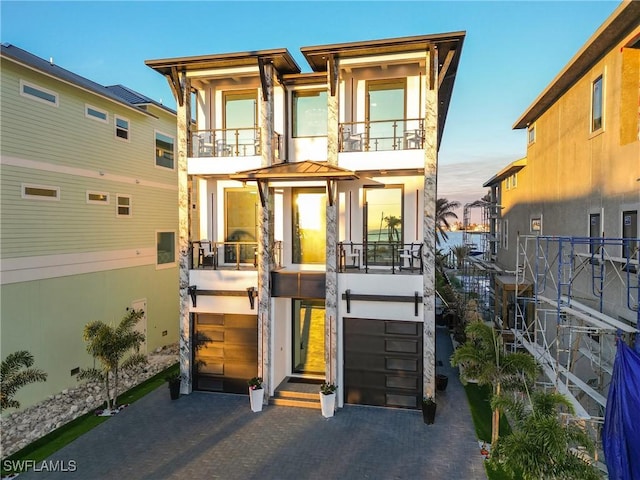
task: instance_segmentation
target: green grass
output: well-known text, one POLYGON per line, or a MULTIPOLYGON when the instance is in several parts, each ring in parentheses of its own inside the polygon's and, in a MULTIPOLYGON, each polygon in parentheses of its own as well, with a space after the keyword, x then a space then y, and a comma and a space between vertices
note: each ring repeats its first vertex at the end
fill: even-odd
MULTIPOLYGON (((491 428, 492 412, 490 407, 491 387, 487 385, 481 386, 470 383, 464 387, 466 392, 476 432, 478 438, 489 443, 491 438, 491 428)), ((511 480, 511 478, 499 468, 494 470, 489 464, 485 463, 488 480, 511 480)), ((501 415, 500 419, 499 436, 511 434, 511 429, 505 416, 501 415)))
MULTIPOLYGON (((3 460, 2 466, 4 466, 4 460, 17 461, 31 460, 38 463, 44 460, 54 453, 103 422, 107 421, 111 417, 102 417, 98 416, 92 411, 71 421, 30 444, 3 460)), ((179 365, 175 364, 122 394, 118 398, 118 404, 131 404, 138 400, 165 383, 165 375, 179 372, 179 365)), ((7 475, 14 472, 2 468, 2 475, 7 475)), ((105 404, 98 408, 105 408, 105 404)))

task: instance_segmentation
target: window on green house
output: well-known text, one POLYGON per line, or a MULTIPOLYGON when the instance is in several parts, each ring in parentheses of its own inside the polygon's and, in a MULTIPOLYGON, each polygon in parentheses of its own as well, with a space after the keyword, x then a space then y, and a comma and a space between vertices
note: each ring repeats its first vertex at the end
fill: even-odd
POLYGON ((164 265, 166 266, 176 264, 176 234, 172 231, 160 231, 156 233, 157 239, 157 265, 164 265))
POLYGON ((28 97, 41 102, 58 107, 58 94, 54 92, 49 90, 24 81, 20 81, 20 94, 23 96, 28 97))
POLYGON ((130 125, 128 120, 124 118, 115 116, 115 131, 116 137, 125 140, 129 140, 129 129, 130 125))
POLYGON ((159 132, 155 132, 155 139, 156 165, 167 168, 172 169, 174 168, 174 138, 159 132))
POLYGON ((117 195, 117 216, 122 217, 128 217, 132 215, 131 208, 131 196, 127 195, 117 195))

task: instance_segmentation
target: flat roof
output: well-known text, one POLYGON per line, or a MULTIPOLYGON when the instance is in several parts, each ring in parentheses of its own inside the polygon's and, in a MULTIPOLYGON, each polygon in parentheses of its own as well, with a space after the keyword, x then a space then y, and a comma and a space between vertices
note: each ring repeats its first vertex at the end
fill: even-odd
POLYGON ((483 184, 483 187, 489 187, 501 181, 515 173, 519 171, 527 165, 527 157, 514 161, 505 167, 483 184))

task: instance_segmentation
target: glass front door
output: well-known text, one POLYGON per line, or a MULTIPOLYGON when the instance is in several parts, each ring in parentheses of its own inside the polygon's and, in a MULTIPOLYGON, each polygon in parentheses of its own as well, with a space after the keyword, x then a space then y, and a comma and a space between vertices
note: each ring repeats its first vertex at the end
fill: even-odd
POLYGON ((293 299, 292 304, 293 316, 292 357, 292 373, 302 375, 325 376, 324 346, 325 334, 325 304, 323 300, 293 299))

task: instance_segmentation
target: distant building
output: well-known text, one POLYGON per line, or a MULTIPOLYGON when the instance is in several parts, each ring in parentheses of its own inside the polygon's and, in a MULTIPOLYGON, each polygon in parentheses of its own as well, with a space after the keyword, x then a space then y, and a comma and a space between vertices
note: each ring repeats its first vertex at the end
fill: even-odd
POLYGON ((2 193, 0 245, 2 357, 16 350, 27 350, 34 354, 36 365, 48 373, 48 381, 28 386, 18 394, 23 407, 78 383, 74 376, 78 368, 94 366, 82 339, 84 325, 94 320, 119 322, 127 308, 144 309, 146 315, 138 327, 147 335, 146 351, 178 340, 178 270, 176 249, 178 228, 175 112, 144 96, 121 85, 104 87, 10 44, 1 45, 1 106, 0 189, 2 193))
POLYGON ((595 430, 602 422, 615 351, 615 333, 620 330, 628 342, 636 330, 640 319, 638 308, 638 236, 640 201, 640 120, 639 108, 640 74, 640 2, 624 1, 609 17, 515 123, 514 128, 527 130, 527 155, 510 164, 485 183, 491 190, 492 257, 500 273, 495 278, 495 321, 515 343, 525 347, 539 359, 551 383, 571 399, 580 418, 591 421, 595 430))
MULTIPOLYGON (((263 376, 267 396, 281 402, 289 382, 332 382, 338 385, 339 406, 346 403, 419 408, 423 394, 435 394, 435 294, 434 287, 436 170, 438 145, 442 136, 465 33, 442 34, 306 47, 301 49, 313 72, 304 74, 286 49, 278 49, 153 60, 145 62, 168 79, 178 101, 178 164, 181 206, 182 335, 183 394, 193 389, 247 393, 247 378, 263 376)), ((309 398, 317 400, 317 386, 309 398)))

